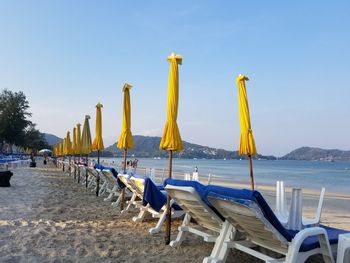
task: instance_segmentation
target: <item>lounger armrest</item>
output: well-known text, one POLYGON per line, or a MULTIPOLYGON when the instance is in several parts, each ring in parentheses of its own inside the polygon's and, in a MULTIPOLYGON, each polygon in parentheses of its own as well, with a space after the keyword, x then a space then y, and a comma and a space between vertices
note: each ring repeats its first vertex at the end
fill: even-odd
POLYGON ((331 262, 334 262, 326 230, 320 227, 313 227, 309 228, 306 228, 297 233, 293 239, 289 247, 286 262, 297 263, 297 256, 300 249, 304 241, 308 238, 314 236, 318 236, 319 241, 321 249, 323 256, 328 256, 332 258, 331 262))

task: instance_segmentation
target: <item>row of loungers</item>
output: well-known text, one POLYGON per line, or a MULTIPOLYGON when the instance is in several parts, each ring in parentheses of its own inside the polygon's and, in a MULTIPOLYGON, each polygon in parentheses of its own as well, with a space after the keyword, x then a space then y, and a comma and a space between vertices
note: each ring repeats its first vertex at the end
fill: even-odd
MULTIPOLYGON (((203 237, 204 241, 215 243, 210 256, 204 258, 202 262, 225 262, 230 249, 236 249, 249 254, 266 262, 276 262, 297 263, 306 261, 311 255, 322 254, 324 262, 334 262, 334 257, 336 253, 339 235, 350 233, 346 231, 321 225, 305 228, 299 231, 289 230, 280 222, 261 194, 257 191, 230 188, 212 185, 205 186, 196 181, 192 181, 168 179, 164 182, 164 188, 156 185, 147 177, 137 177, 129 175, 118 174, 113 168, 99 166, 93 170, 85 167, 83 171, 88 171, 90 180, 90 187, 96 187, 96 179, 99 175, 104 179, 100 190, 106 187, 119 199, 111 205, 120 204, 122 196, 120 192, 124 189, 129 192, 130 200, 124 212, 133 206, 140 209, 139 215, 133 218, 134 221, 141 221, 146 213, 150 213, 159 219, 156 227, 150 230, 151 234, 158 233, 165 219, 166 209, 166 195, 164 190, 172 197, 172 218, 179 217, 185 213, 183 221, 175 240, 169 244, 173 247, 180 246, 187 234, 191 233, 203 237)), ((104 199, 110 201, 111 195, 104 199)))
MULTIPOLYGON (((140 176, 135 176, 131 174, 119 174, 114 168, 97 165, 93 168, 87 167, 83 164, 71 163, 59 161, 58 165, 62 170, 64 166, 66 170, 88 188, 99 196, 108 195, 103 201, 114 201, 110 204, 114 207, 120 206, 123 198, 122 192, 124 191, 124 198, 128 198, 127 205, 120 213, 124 213, 134 207, 139 210, 139 214, 131 219, 135 222, 140 222, 149 214, 154 218, 158 219, 157 224, 148 231, 152 235, 160 232, 166 217, 167 212, 166 205, 166 192, 163 186, 157 185, 148 177, 140 176)), ((184 217, 184 211, 172 201, 172 218, 184 217)))

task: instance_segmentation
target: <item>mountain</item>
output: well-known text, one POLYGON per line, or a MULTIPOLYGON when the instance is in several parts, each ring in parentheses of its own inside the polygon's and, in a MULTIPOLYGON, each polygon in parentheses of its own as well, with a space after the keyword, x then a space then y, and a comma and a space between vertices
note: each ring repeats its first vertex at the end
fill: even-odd
POLYGON ((278 159, 291 160, 314 160, 333 161, 335 160, 350 161, 350 151, 344 151, 336 149, 325 149, 310 147, 301 147, 291 152, 280 158, 278 159))
POLYGON ((48 144, 52 146, 62 140, 62 139, 56 136, 56 135, 46 133, 42 133, 44 134, 44 137, 48 144))
MULTIPOLYGON (((244 159, 248 157, 244 156, 240 156, 237 151, 230 151, 204 146, 183 141, 184 146, 184 150, 180 152, 174 152, 174 157, 177 158, 191 159, 194 158, 203 159, 201 158, 210 159, 244 159)), ((134 142, 135 148, 128 150, 128 156, 151 158, 158 157, 167 157, 168 153, 167 151, 161 150, 159 148, 161 137, 152 137, 146 136, 136 135, 132 137, 134 138, 134 142)), ((118 149, 115 143, 104 150, 113 154, 113 156, 119 157, 123 157, 123 150, 118 149)), ((277 159, 273 156, 263 156, 258 154, 254 156, 254 158, 269 159, 277 159)))

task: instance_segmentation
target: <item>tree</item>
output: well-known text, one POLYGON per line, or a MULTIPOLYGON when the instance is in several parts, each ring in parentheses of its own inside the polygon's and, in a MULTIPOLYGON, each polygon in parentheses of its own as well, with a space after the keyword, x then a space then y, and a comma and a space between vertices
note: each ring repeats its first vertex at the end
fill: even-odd
POLYGON ((0 94, 0 142, 5 141, 11 144, 22 145, 24 144, 25 129, 33 123, 27 118, 31 117, 31 113, 28 112, 29 104, 24 93, 20 91, 18 92, 13 92, 9 90, 5 89, 0 94))
POLYGON ((31 124, 25 131, 24 138, 24 143, 25 147, 32 148, 30 149, 38 150, 46 148, 50 149, 51 147, 46 141, 44 137, 44 134, 40 133, 40 131, 35 128, 35 124, 31 124))

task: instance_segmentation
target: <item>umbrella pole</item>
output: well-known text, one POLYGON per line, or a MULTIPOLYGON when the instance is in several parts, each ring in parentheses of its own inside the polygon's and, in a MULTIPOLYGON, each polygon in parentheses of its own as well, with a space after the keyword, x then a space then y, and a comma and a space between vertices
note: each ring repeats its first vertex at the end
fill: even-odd
MULTIPOLYGON (((171 198, 169 194, 167 196, 167 204, 166 208, 167 212, 166 217, 166 224, 165 241, 166 245, 168 245, 170 244, 171 232, 171 209, 170 204, 171 198)), ((172 178, 172 150, 170 150, 169 153, 169 165, 168 169, 169 173, 167 177, 172 178)))
POLYGON ((74 179, 76 179, 76 174, 75 161, 76 156, 74 154, 73 158, 74 168, 74 179))
POLYGON ((71 156, 69 156, 68 168, 69 176, 71 176, 71 156))
POLYGON ((252 190, 254 190, 254 182, 253 171, 252 156, 250 155, 248 155, 250 163, 250 185, 252 190))
MULTIPOLYGON (((125 194, 125 188, 123 188, 121 194, 121 199, 120 210, 122 211, 124 210, 125 194)), ((126 160, 127 154, 127 150, 125 147, 124 151, 123 166, 123 173, 126 174, 126 160)))
MULTIPOLYGON (((98 173, 97 175, 97 183, 96 192, 96 196, 100 195, 99 194, 99 190, 100 186, 99 187, 100 181, 100 177, 98 173)), ((98 164, 100 164, 100 151, 99 149, 97 153, 98 155, 98 164)))
POLYGON ((86 168, 85 171, 86 169, 85 177, 86 181, 85 179, 85 185, 87 189, 88 185, 88 156, 86 153, 86 159, 85 160, 86 164, 86 168))
POLYGON ((79 167, 80 163, 81 156, 79 154, 78 159, 78 164, 77 162, 78 171, 78 183, 80 183, 80 165, 79 167))

